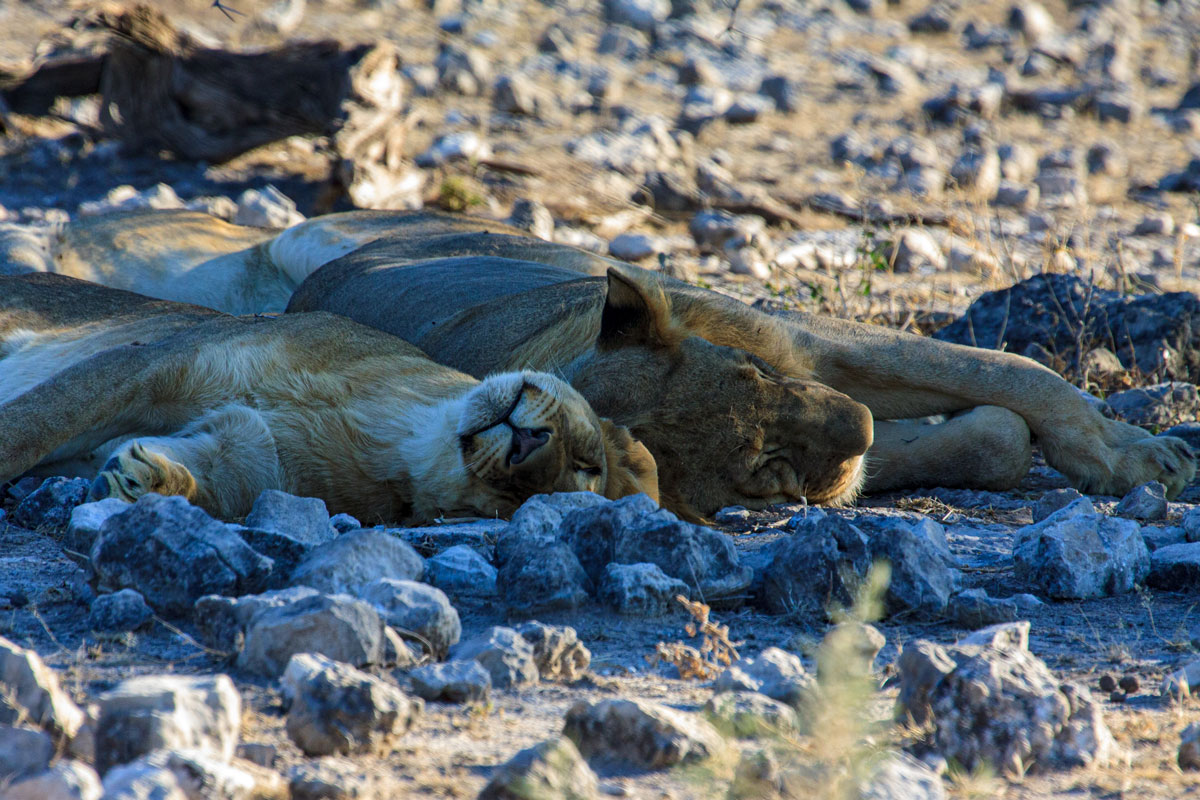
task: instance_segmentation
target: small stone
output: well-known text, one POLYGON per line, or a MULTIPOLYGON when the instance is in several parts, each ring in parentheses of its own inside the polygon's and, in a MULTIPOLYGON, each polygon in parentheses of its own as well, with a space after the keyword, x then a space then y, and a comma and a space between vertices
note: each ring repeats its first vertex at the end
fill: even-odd
POLYGON ((315 653, 356 667, 384 663, 385 626, 376 610, 368 603, 343 595, 312 595, 288 604, 266 606, 253 615, 246 624, 244 645, 237 658, 238 668, 256 675, 271 678, 280 676, 293 655, 300 653, 315 653))
POLYGON ((946 613, 960 624, 972 628, 999 623, 1015 621, 1021 616, 1022 610, 1013 599, 1005 598, 995 598, 989 597, 986 590, 982 588, 963 590, 950 598, 946 613))
POLYGON ((1117 703, 1124 703, 1126 699, 1125 693, 1121 691, 1113 691, 1109 696, 1110 702, 1117 703))
POLYGON ((100 779, 93 768, 79 761, 71 760, 62 760, 46 771, 18 781, 9 786, 4 793, 5 800, 100 800, 103 792, 100 779))
POLYGON ((708 700, 704 708, 705 712, 718 728, 740 739, 794 735, 800 731, 800 722, 796 712, 792 707, 753 691, 727 691, 718 693, 708 700))
POLYGON ((390 800, 403 796, 404 790, 384 778, 375 771, 364 770, 356 761, 337 757, 326 757, 300 763, 290 768, 287 775, 291 800, 390 800))
POLYGON ((288 736, 308 756, 341 755, 388 752, 396 740, 410 729, 423 710, 423 701, 410 698, 398 689, 369 674, 316 654, 303 653, 292 656, 281 679, 285 693, 292 698, 286 725, 288 736))
POLYGON ((511 214, 507 221, 510 225, 529 232, 534 236, 545 241, 553 241, 555 222, 552 214, 548 208, 538 200, 528 199, 519 199, 514 202, 511 214))
POLYGON ((1133 235, 1146 235, 1169 236, 1174 232, 1175 225, 1173 217, 1166 212, 1146 214, 1133 230, 1133 235))
POLYGON ((414 693, 425 700, 458 703, 485 703, 489 701, 492 685, 490 673, 476 660, 456 660, 417 667, 409 673, 414 693))
POLYGON ((546 108, 546 100, 530 78, 520 73, 502 76, 496 83, 493 92, 493 107, 498 112, 515 115, 536 116, 546 108))
POLYGON ((678 595, 688 596, 688 586, 684 582, 666 575, 656 564, 641 563, 631 564, 610 563, 606 566, 597 594, 597 599, 609 605, 622 615, 651 617, 663 615, 676 606, 674 598, 678 595))
POLYGON ((1200 723, 1192 723, 1183 730, 1180 735, 1181 742, 1178 750, 1177 763, 1181 769, 1190 770, 1200 770, 1200 723))
POLYGON ((568 626, 549 626, 534 620, 521 625, 517 630, 531 646, 540 678, 546 680, 577 681, 585 675, 590 664, 591 653, 578 639, 576 630, 568 626))
POLYGON ((175 773, 161 764, 150 764, 143 758, 127 764, 116 765, 106 773, 103 783, 103 800, 190 800, 175 773))
POLYGON ((472 130, 442 136, 435 140, 431 147, 414 158, 418 166, 427 168, 439 166, 455 161, 464 160, 472 161, 492 157, 492 147, 472 130))
POLYGON ((1100 676, 1098 683, 1100 690, 1107 693, 1110 693, 1114 691, 1119 687, 1116 679, 1112 674, 1105 673, 1100 676))
POLYGON ((632 262, 638 261, 660 253, 667 252, 668 248, 666 240, 660 237, 639 233, 624 233, 613 239, 609 244, 608 252, 613 257, 632 262))
POLYGON ((40 730, 32 728, 0 724, 0 787, 11 781, 35 775, 48 769, 51 760, 54 755, 54 743, 50 736, 40 730))
POLYGON ((161 613, 180 616, 189 612, 200 597, 210 594, 234 596, 260 591, 270 578, 274 565, 272 560, 254 551, 227 525, 214 519, 179 496, 169 497, 151 493, 143 496, 126 511, 112 516, 105 522, 91 550, 91 561, 102 585, 115 589, 132 588, 140 592, 150 606, 161 613))
POLYGON ((1154 481, 1136 487, 1126 494, 1117 506, 1114 512, 1116 515, 1142 521, 1152 521, 1165 519, 1167 515, 1167 503, 1164 484, 1154 481))
POLYGON ((1183 421, 1193 421, 1200 413, 1200 397, 1194 384, 1176 381, 1116 392, 1106 398, 1107 404, 1119 417, 1132 424, 1143 426, 1167 426, 1183 421))
POLYGON ((92 630, 101 632, 114 633, 133 631, 148 623, 153 615, 153 611, 146 603, 142 595, 131 589, 124 589, 111 594, 100 595, 93 603, 89 613, 89 624, 92 630))
POLYGON ((335 535, 324 500, 311 497, 297 497, 278 490, 265 490, 258 496, 245 520, 245 527, 282 534, 309 545, 323 544, 333 539, 335 535))
POLYGON ((293 572, 290 578, 290 585, 305 585, 329 594, 344 593, 357 596, 367 584, 380 578, 419 581, 424 574, 424 561, 411 546, 397 537, 378 530, 367 529, 344 534, 329 542, 313 549, 293 572))
POLYGON ((274 767, 278 752, 278 748, 274 744, 243 742, 238 745, 236 751, 236 757, 269 769, 274 767))
POLYGON ((451 651, 451 657, 456 660, 473 659, 478 662, 488 671, 494 687, 499 689, 518 688, 538 683, 539 673, 532 645, 514 629, 494 626, 475 638, 457 645, 451 651))
POLYGON ((282 777, 272 771, 249 762, 236 759, 230 762, 199 750, 157 750, 127 764, 114 767, 104 776, 105 799, 135 800, 149 799, 166 800, 150 786, 169 793, 177 787, 182 797, 221 800, 238 800, 242 798, 260 800, 282 800, 286 795, 286 786, 282 777))
POLYGON ((563 736, 558 736, 517 753, 510 761, 497 769, 477 800, 511 800, 540 798, 562 800, 594 800, 599 797, 597 778, 570 739, 563 736))
POLYGON ((457 545, 447 549, 428 559, 425 566, 427 581, 452 596, 473 597, 496 597, 498 593, 497 585, 498 571, 475 549, 467 545, 457 545))
POLYGON ((1119 680, 1118 685, 1122 691, 1129 695, 1136 694, 1140 691, 1140 683, 1137 677, 1133 675, 1125 675, 1119 680))
POLYGON ((1179 590, 1190 591, 1200 586, 1200 542, 1190 542, 1159 547, 1151 554, 1149 574, 1145 582, 1152 587, 1169 590, 1179 590))
POLYGON ((77 506, 72 510, 64 541, 65 548, 76 553, 85 554, 90 553, 93 545, 104 523, 113 515, 129 510, 130 504, 117 498, 106 498, 100 501, 83 503, 77 506))
POLYGON ((337 534, 342 534, 362 528, 361 522, 349 514, 339 513, 330 518, 329 523, 337 534))
POLYGON ((871 565, 867 537, 857 528, 841 518, 811 515, 811 519, 796 527, 792 535, 780 540, 771 548, 770 561, 765 571, 761 596, 764 604, 773 613, 794 614, 801 618, 822 617, 831 604, 850 605, 871 565))
POLYGON ((723 756, 728 750, 728 743, 712 725, 699 717, 642 700, 605 700, 593 704, 583 701, 577 703, 567 712, 563 733, 574 742, 585 758, 651 769, 663 769, 679 764, 696 764, 723 756))
POLYGON ((52 477, 43 481, 40 486, 21 500, 13 511, 11 520, 13 524, 33 530, 56 531, 66 527, 70 521, 74 509, 86 500, 90 486, 90 482, 83 478, 72 479, 61 477, 52 477))
POLYGON ((1080 499, 1055 512, 1044 520, 1019 529, 1014 534, 1013 554, 1016 577, 1052 597, 1079 599, 1101 597, 1130 591, 1151 573, 1151 559, 1137 523, 1129 520, 1097 514, 1088 499, 1080 499))
POLYGON ((927 269, 940 270, 946 268, 946 259, 935 239, 927 232, 920 229, 913 228, 903 231, 889 247, 885 257, 898 273, 907 273, 917 271, 923 268, 927 269))
POLYGON ((774 102, 776 110, 783 113, 790 113, 799 109, 800 88, 796 81, 781 75, 769 75, 763 78, 759 88, 759 93, 769 98, 774 102))
POLYGON ((50 733, 57 742, 65 742, 76 735, 84 721, 84 713, 61 688, 54 672, 48 668, 36 652, 21 647, 0 636, 0 724, 11 725, 22 723, 31 723, 50 733))
POLYGON ((719 675, 713 684, 714 691, 754 691, 797 709, 802 709, 815 684, 814 680, 805 669, 799 657, 778 648, 772 647, 766 649, 756 658, 745 657, 736 662, 719 675))
POLYGON ((234 217, 234 223, 238 225, 278 229, 287 228, 305 221, 304 215, 299 213, 293 201, 271 184, 261 190, 248 189, 239 196, 237 212, 234 217))
POLYGON ((110 767, 124 763, 157 749, 199 749, 227 762, 233 757, 241 722, 241 699, 232 681, 225 675, 197 676, 154 675, 127 679, 98 698, 99 711, 96 726, 96 765, 99 772, 106 773, 110 767))
POLYGON ((508 553, 497 576, 497 588, 509 613, 513 615, 528 616, 551 611, 576 609, 588 601, 591 583, 571 548, 559 541, 544 544, 530 541, 517 546, 516 550, 508 553))
POLYGON ((418 634, 432 647, 433 658, 443 658, 450 648, 459 641, 461 634, 461 624, 459 615, 444 592, 427 584, 410 581, 401 581, 383 578, 368 584, 362 594, 362 599, 374 605, 389 625, 418 634))

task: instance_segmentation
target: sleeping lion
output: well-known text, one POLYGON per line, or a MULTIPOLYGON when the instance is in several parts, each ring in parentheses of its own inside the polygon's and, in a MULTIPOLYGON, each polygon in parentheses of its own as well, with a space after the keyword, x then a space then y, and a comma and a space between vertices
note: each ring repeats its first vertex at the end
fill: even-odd
POLYGON ((83 220, 37 241, 0 245, 0 271, 53 271, 239 313, 269 310, 330 311, 406 338, 438 361, 477 376, 527 367, 561 374, 601 414, 628 428, 656 458, 663 505, 685 516, 702 517, 733 503, 755 508, 785 500, 848 502, 858 491, 927 486, 1005 489, 1015 486, 1031 467, 1031 433, 1050 463, 1083 491, 1118 495, 1145 481, 1160 480, 1174 498, 1195 475, 1195 456, 1184 442, 1104 417, 1055 372, 1019 355, 940 342, 875 326, 801 313, 770 316, 733 299, 565 246, 535 240, 497 222, 435 213, 357 212, 319 217, 282 232, 238 227, 195 212, 159 212, 83 220), (954 415, 940 425, 919 425, 905 420, 939 414, 954 415))
POLYGON ((234 317, 196 306, 161 301, 53 274, 0 277, 0 482, 31 471, 94 477, 91 498, 115 497, 131 501, 148 492, 182 495, 221 519, 244 517, 261 491, 271 488, 324 499, 332 512, 347 512, 364 521, 428 522, 439 516, 509 516, 527 497, 540 492, 589 490, 614 498, 642 491, 658 499, 653 457, 626 430, 600 418, 566 382, 541 372, 509 371, 478 380, 434 362, 403 340, 327 313, 269 317, 234 317))

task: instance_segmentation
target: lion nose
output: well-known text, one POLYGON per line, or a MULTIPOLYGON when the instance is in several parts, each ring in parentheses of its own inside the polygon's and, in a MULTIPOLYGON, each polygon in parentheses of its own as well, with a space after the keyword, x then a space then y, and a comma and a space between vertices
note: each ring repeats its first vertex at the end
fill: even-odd
POLYGON ((508 460, 510 465, 516 465, 525 461, 528 456, 548 442, 550 438, 550 431, 543 429, 537 430, 513 427, 512 446, 508 460))

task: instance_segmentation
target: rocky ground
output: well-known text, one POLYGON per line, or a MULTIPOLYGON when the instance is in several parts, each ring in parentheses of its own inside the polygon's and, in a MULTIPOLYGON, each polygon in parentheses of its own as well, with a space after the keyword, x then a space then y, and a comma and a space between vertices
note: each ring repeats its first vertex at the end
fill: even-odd
MULTIPOLYGON (((435 530, 366 532, 303 501, 277 497, 233 529, 177 502, 145 501, 135 509, 84 505, 78 484, 23 481, 5 490, 0 534, 0 683, 0 783, 13 798, 92 797, 134 797, 476 797, 495 776, 539 774, 586 797, 839 796, 898 797, 1177 797, 1200 789, 1192 683, 1200 684, 1194 596, 1200 583, 1200 485, 1167 504, 1152 484, 1124 498, 1077 498, 1042 465, 1013 493, 930 490, 866 498, 854 509, 725 510, 710 528, 695 528, 637 505, 535 500, 514 523, 458 522, 435 530), (873 637, 854 625, 835 627, 879 558, 894 565, 873 637), (708 628, 671 597, 680 592, 712 606, 708 628), (166 674, 189 680, 127 683, 128 678, 166 674), (910 725, 887 727, 897 706, 910 725), (551 742, 502 769, 523 748, 551 742)), ((739 2, 736 6, 626 0, 596 4, 232 2, 233 19, 202 3, 162 3, 176 25, 213 47, 262 47, 293 37, 394 42, 404 62, 405 157, 384 206, 434 205, 511 219, 537 234, 624 257, 774 308, 818 310, 1026 353, 1093 391, 1110 413, 1196 443, 1200 264, 1199 7, 1194 3, 739 2)), ((96 133, 97 101, 82 97, 39 117, 0 112, 0 217, 16 225, 45 225, 124 207, 190 205, 253 224, 285 224, 329 208, 327 139, 294 137, 217 165, 125 151, 96 133)), ((0 3, 0 60, 13 64, 68 47, 69 3, 0 3)))

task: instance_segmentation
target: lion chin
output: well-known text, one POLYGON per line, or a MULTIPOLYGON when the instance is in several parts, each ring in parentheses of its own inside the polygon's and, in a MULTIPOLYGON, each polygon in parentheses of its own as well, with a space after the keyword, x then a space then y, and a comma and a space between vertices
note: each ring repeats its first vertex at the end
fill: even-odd
POLYGON ((445 516, 509 516, 533 494, 588 490, 614 498, 643 491, 658 500, 656 466, 647 449, 623 428, 599 417, 577 391, 556 376, 530 370, 502 373, 479 380, 435 363, 405 341, 326 313, 269 318, 239 318, 97 286, 56 275, 25 275, 0 279, 0 481, 30 471, 93 477, 90 498, 132 501, 147 493, 181 495, 223 519, 243 518, 265 488, 324 499, 330 511, 350 513, 364 522, 426 523, 445 516))

